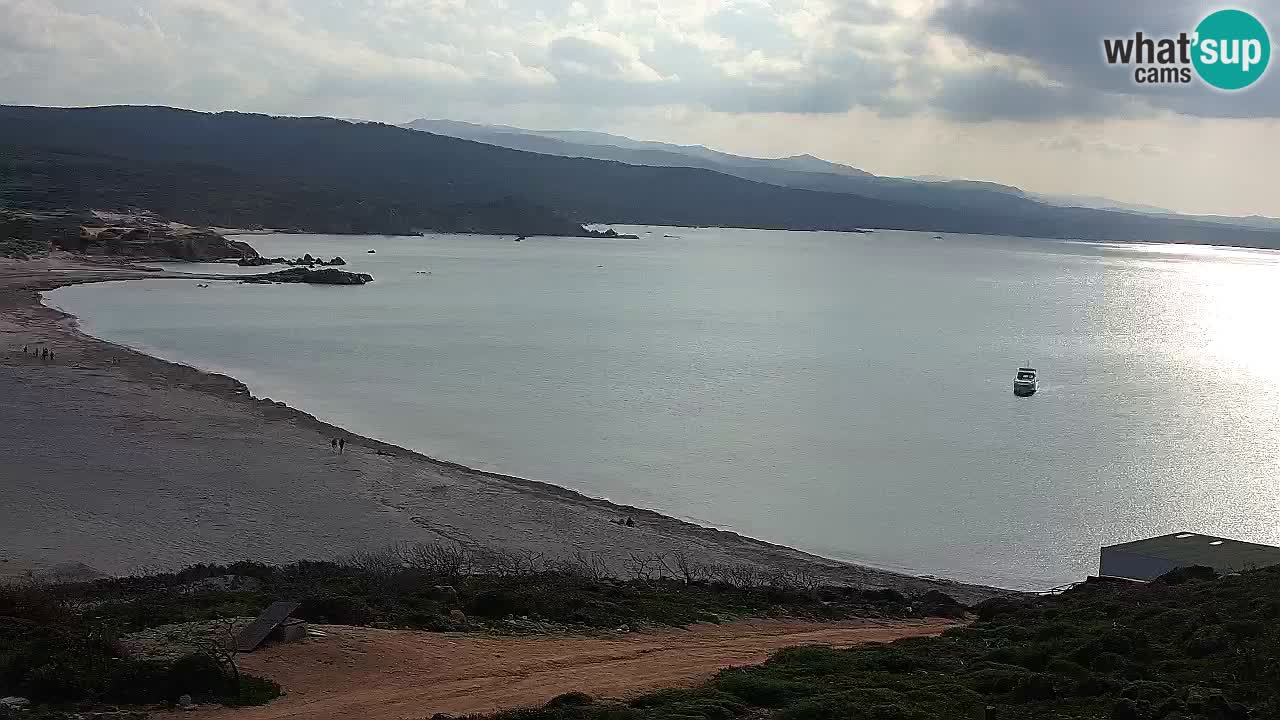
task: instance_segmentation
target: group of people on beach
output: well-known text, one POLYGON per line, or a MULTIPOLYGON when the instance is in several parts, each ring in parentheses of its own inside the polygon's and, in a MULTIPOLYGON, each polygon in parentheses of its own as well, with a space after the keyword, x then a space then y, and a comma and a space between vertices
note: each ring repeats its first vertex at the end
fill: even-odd
POLYGON ((49 348, 45 347, 37 349, 24 345, 23 348, 23 354, 26 355, 30 354, 44 361, 49 361, 54 359, 54 353, 49 348))
POLYGON ((331 448, 340 454, 344 453, 345 449, 345 438, 331 438, 331 448))

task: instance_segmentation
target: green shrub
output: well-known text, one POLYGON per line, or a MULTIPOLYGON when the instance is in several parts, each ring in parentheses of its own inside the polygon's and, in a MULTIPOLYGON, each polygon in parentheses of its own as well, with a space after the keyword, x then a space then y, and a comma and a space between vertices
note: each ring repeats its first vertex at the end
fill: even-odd
POLYGON ((549 709, 564 707, 583 707, 593 705, 594 701, 592 697, 584 693, 578 692, 569 692, 557 696, 548 702, 545 707, 549 709))
POLYGON ((1161 703, 1175 694, 1175 689, 1170 683, 1146 681, 1135 681, 1124 687, 1120 694, 1123 697, 1155 704, 1161 703))
POLYGON ((93 608, 95 617, 89 618, 59 595, 71 587, 39 589, 5 586, 0 587, 0 695, 19 695, 37 703, 94 705, 100 703, 145 705, 172 701, 184 693, 209 702, 231 701, 241 695, 246 687, 253 691, 243 701, 259 703, 278 695, 279 689, 260 680, 241 675, 238 683, 232 666, 208 654, 191 654, 172 661, 130 657, 122 651, 115 622, 106 604, 93 608))
POLYGON ((1188 642, 1186 648, 1186 654, 1193 658, 1202 658, 1228 651, 1232 645, 1232 639, 1222 626, 1216 626, 1203 627, 1196 631, 1188 642))
POLYGON ((479 616, 494 619, 505 617, 519 613, 522 608, 522 604, 514 591, 506 590, 486 590, 475 595, 468 607, 469 612, 479 616))
POLYGON ((263 705, 279 697, 282 693, 280 686, 271 680, 250 675, 240 674, 232 695, 220 699, 223 704, 235 707, 254 706, 263 705))
POLYGON ((762 673, 748 670, 723 670, 715 681, 718 689, 734 696, 748 704, 760 707, 777 708, 791 700, 813 694, 814 690, 811 685, 779 678, 770 677, 762 673))
POLYGON ((236 684, 234 676, 230 675, 227 668, 211 655, 205 653, 187 654, 175 661, 168 670, 166 680, 166 699, 175 699, 184 694, 189 694, 197 701, 206 702, 235 694, 236 684))
POLYGON ((317 595, 304 598, 295 614, 298 618, 321 624, 350 625, 366 625, 372 620, 373 613, 369 605, 359 598, 343 595, 317 595))

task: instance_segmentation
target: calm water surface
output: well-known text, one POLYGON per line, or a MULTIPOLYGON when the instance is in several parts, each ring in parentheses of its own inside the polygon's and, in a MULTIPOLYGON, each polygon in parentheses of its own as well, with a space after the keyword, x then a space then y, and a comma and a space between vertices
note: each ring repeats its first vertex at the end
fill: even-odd
POLYGON ((1098 545, 1182 529, 1280 542, 1280 337, 1274 329, 1280 294, 1280 254, 1219 248, 1103 245, 1010 238, 882 231, 867 235, 638 227, 641 241, 537 238, 520 243, 487 236, 370 237, 266 236, 246 238, 266 255, 339 254, 377 281, 365 287, 259 286, 160 279, 73 287, 48 293, 48 302, 78 315, 92 334, 243 379, 257 395, 285 401, 336 424, 441 458, 544 481, 851 561, 1018 587, 1053 587, 1096 570, 1098 545), (1041 392, 1030 399, 1011 395, 1012 372, 1024 361, 1041 368, 1041 392))

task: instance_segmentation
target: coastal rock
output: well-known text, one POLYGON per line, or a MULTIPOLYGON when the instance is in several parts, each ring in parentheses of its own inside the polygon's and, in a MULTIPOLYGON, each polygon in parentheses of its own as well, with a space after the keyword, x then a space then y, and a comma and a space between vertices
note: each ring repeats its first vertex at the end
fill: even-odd
POLYGON ((351 272, 329 268, 317 270, 303 267, 297 267, 244 279, 242 282, 265 282, 345 285, 362 285, 372 281, 373 277, 367 274, 351 272))
POLYGON ((240 258, 236 264, 243 267, 258 267, 285 262, 283 258, 268 258, 256 256, 244 257, 240 258))
POLYGON ((607 239, 640 239, 638 235, 626 234, 620 234, 611 228, 602 231, 598 230, 588 230, 584 228, 584 237, 600 238, 607 239))
POLYGON ((73 252, 92 255, 101 254, 141 259, 209 262, 255 258, 259 255, 248 243, 228 239, 215 231, 167 222, 149 213, 122 213, 58 211, 24 214, 34 233, 49 238, 56 247, 73 252))
POLYGON ((287 259, 282 257, 270 258, 256 256, 247 256, 240 259, 236 264, 246 267, 256 267, 277 264, 284 264, 299 267, 330 266, 337 266, 346 265, 346 261, 339 256, 327 261, 313 256, 308 253, 301 258, 287 259))
POLYGON ((26 711, 30 707, 31 703, 27 698, 16 696, 9 696, 0 699, 0 710, 13 713, 26 711))

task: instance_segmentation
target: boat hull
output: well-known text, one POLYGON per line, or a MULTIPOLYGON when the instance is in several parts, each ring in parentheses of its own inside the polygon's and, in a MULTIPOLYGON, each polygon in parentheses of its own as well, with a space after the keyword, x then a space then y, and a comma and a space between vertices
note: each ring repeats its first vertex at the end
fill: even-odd
POLYGON ((1037 390, 1037 385, 1032 383, 1020 383, 1014 382, 1013 391, 1016 396, 1023 397, 1034 395, 1037 390))

